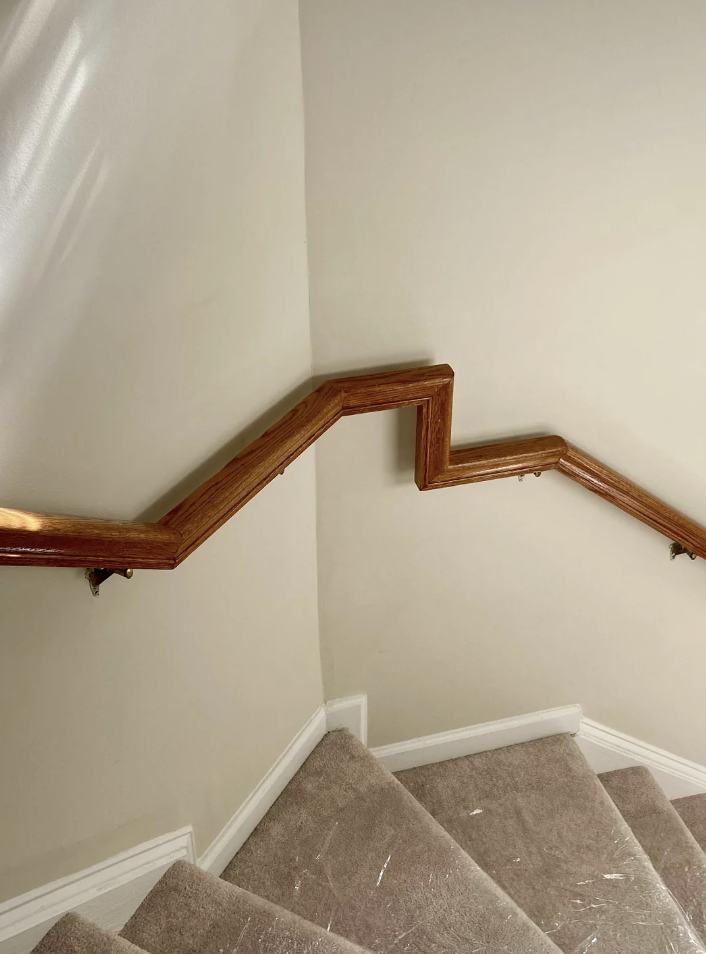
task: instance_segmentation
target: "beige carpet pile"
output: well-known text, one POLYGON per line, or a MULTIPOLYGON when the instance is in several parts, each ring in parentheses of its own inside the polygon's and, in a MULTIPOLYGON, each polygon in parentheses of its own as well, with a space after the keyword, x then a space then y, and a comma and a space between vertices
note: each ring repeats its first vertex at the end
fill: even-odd
POLYGON ((645 769, 621 770, 597 779, 570 736, 559 736, 408 770, 395 778, 349 733, 337 730, 322 740, 219 879, 183 861, 170 867, 118 936, 70 913, 52 928, 32 954, 560 954, 706 954, 697 930, 706 932, 703 840, 706 836, 706 795, 680 800, 672 807, 645 769))
POLYGON ((337 730, 324 738, 223 874, 224 878, 378 954, 475 954, 486 951, 495 954, 556 954, 556 948, 375 758, 349 733, 337 730))
POLYGON ((571 737, 563 735, 413 769, 397 774, 401 782, 566 954, 694 954, 704 948, 655 871, 647 856, 571 737))
POLYGON ((135 945, 152 954, 254 954, 267 951, 297 954, 361 954, 360 948, 264 900, 200 870, 192 864, 177 862, 164 876, 123 930, 122 935, 135 945))
POLYGON ((706 794, 701 794, 675 800, 672 804, 702 849, 706 852, 706 794))
POLYGON ((57 923, 34 949, 32 954, 97 954, 142 954, 136 947, 116 934, 103 930, 76 913, 68 913, 57 923))
POLYGON ((643 767, 632 767, 600 775, 599 779, 649 857, 656 871, 671 892, 702 939, 706 939, 706 855, 648 770, 643 767))

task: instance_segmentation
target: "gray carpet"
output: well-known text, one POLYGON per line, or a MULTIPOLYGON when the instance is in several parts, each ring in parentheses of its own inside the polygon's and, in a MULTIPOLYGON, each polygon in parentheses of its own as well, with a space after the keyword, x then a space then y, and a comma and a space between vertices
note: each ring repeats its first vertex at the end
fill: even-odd
POLYGON ((344 730, 326 735, 227 869, 222 877, 378 954, 549 954, 557 949, 361 744, 344 730))
POLYGON ((337 730, 324 738, 226 869, 223 881, 181 861, 170 867, 119 935, 96 928, 77 915, 67 915, 49 933, 32 954, 366 954, 602 954, 706 954, 695 928, 706 932, 706 855, 698 845, 706 840, 706 795, 677 801, 673 809, 646 769, 623 770, 597 779, 570 736, 559 736, 409 770, 395 778, 349 733, 337 730))
POLYGON ((599 778, 616 806, 644 849, 665 885, 672 893, 702 939, 706 939, 706 855, 703 851, 649 771, 643 767, 633 767, 602 774, 599 778))
POLYGON ((706 793, 674 800, 672 804, 702 849, 706 852, 706 793))
POLYGON ((286 954, 362 954, 360 948, 268 902, 184 862, 177 862, 166 873, 124 928, 122 935, 134 944, 151 954, 286 954))
POLYGON ((401 772, 397 777, 462 846, 567 954, 694 954, 705 949, 665 888, 636 839, 569 735, 545 739, 401 772))
POLYGON ((32 954, 142 954, 139 950, 126 940, 111 932, 103 930, 77 914, 69 913, 57 923, 34 949, 32 954))

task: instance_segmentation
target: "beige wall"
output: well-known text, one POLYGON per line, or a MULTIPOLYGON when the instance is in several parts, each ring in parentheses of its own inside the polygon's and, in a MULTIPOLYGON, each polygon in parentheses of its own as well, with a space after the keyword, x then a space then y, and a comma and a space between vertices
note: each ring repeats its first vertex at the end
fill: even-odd
MULTIPOLYGON (((706 10, 699 0, 599 0, 510 2, 506 0, 303 0, 313 343, 317 373, 414 361, 450 361, 457 370, 456 442, 556 429, 705 522, 702 360, 706 338, 705 58, 706 10)), ((217 466, 306 384, 310 375, 301 86, 297 10, 292 0, 16 1, 0 8, 0 491, 4 505, 130 518, 163 510, 207 458, 217 466)), ((705 763, 702 727, 706 569, 701 562, 668 564, 666 541, 554 475, 419 495, 411 481, 414 417, 406 412, 341 421, 317 446, 322 649, 328 697, 368 689, 373 744, 578 700, 592 717, 705 763)), ((174 573, 138 572, 131 583, 111 579, 93 601, 80 571, 0 568, 0 901, 182 824, 194 823, 201 852, 322 699, 317 619, 314 456, 310 451, 174 573)))
MULTIPOLYGON (((5 2, 0 13, 0 164, 0 494, 4 505, 131 518, 146 511, 203 462, 255 421, 310 377, 304 202, 303 138, 298 14, 295 0, 122 0, 67 0, 61 2, 5 2)), ((322 699, 317 628, 314 459, 308 453, 174 573, 138 572, 130 583, 112 578, 95 601, 79 570, 0 568, 0 901, 184 824, 195 824, 198 852, 204 850, 322 699)))
MULTIPOLYGON (((706 523, 706 391, 702 376, 706 349, 706 6, 699 0, 531 0, 302 0, 310 278, 315 370, 325 372, 415 360, 451 362, 457 372, 454 443, 558 431, 706 523)), ((373 745, 576 701, 590 717, 705 764, 706 564, 668 561, 668 542, 557 475, 497 482, 420 495, 412 484, 413 415, 406 412, 345 420, 318 444, 320 615, 328 697, 366 687, 369 695, 373 745)))

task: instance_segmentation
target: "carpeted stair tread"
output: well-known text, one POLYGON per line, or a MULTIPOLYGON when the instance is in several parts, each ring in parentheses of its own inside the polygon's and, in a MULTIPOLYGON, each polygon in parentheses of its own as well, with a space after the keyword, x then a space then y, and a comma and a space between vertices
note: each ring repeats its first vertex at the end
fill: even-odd
POLYGON ((702 939, 706 939, 706 855, 647 768, 637 766, 603 774, 598 777, 616 806, 644 849, 665 885, 672 893, 702 939))
POLYGON ((570 736, 566 734, 400 772, 397 776, 405 786, 559 946, 567 954, 694 954, 705 949, 655 872, 649 860, 570 736))
POLYGON ((706 852, 706 794, 698 794, 693 796, 684 797, 673 801, 673 806, 702 849, 706 852))
POLYGON ((124 928, 121 935, 151 954, 288 954, 364 954, 361 948, 324 930, 265 900, 213 876, 186 862, 176 862, 163 876, 124 928))
POLYGON ((76 913, 68 913, 58 921, 33 950, 31 954, 142 954, 137 947, 118 935, 100 928, 76 913))
POLYGON ((558 954, 555 947, 459 847, 362 744, 345 731, 335 731, 322 740, 223 874, 224 878, 378 954, 558 954))

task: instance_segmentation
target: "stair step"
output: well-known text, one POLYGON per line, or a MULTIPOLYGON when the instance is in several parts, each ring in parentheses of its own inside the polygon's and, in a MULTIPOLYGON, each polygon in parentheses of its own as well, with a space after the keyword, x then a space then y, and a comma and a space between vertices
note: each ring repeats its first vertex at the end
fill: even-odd
POLYGON ((176 862, 163 876, 124 928, 121 935, 150 954, 251 954, 308 954, 315 951, 319 954, 364 954, 360 948, 263 899, 232 885, 185 862, 176 862))
POLYGON ((694 954, 705 949, 671 897, 637 841, 571 737, 566 734, 400 772, 397 778, 555 942, 567 954, 694 954))
POLYGON ((139 949, 118 935, 100 928, 76 913, 68 913, 57 922, 33 950, 31 954, 142 954, 139 949))
POLYGON ((706 939, 706 855, 647 768, 641 766, 623 769, 603 774, 599 778, 616 806, 647 854, 666 887, 670 890, 702 939, 706 939))
POLYGON ((687 797, 673 801, 673 806, 702 849, 706 852, 706 793, 687 797))
POLYGON ((224 878, 378 954, 465 954, 481 951, 496 954, 557 954, 556 948, 366 749, 346 731, 333 731, 322 740, 223 874, 224 878))

